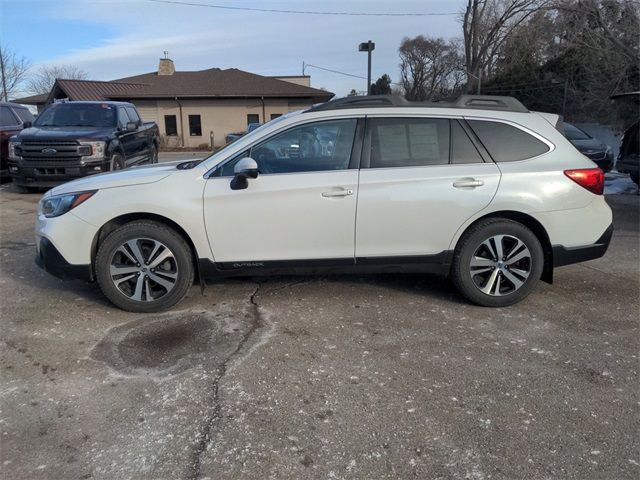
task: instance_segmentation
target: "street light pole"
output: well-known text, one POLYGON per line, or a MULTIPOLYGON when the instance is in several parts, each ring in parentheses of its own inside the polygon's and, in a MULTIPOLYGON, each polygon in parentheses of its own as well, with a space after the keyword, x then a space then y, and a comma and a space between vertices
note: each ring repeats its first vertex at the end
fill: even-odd
POLYGON ((368 42, 364 42, 359 44, 359 52, 368 52, 368 64, 367 85, 367 95, 371 95, 371 72, 372 52, 375 48, 375 43, 370 40, 368 42))

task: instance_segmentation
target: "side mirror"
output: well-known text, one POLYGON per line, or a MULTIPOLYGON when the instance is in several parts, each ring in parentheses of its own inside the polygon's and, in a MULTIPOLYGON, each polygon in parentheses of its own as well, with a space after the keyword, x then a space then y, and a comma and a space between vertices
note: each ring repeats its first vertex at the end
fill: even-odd
POLYGON ((31 128, 32 126, 32 122, 30 121, 27 121, 23 122, 23 127, 24 129, 31 128))
POLYGON ((255 179, 258 175, 258 166, 256 161, 249 157, 245 157, 238 161, 238 162, 234 167, 234 177, 232 180, 230 185, 232 190, 237 190, 246 189, 248 186, 248 179, 251 178, 255 179))
POLYGON ((126 131, 129 132, 133 132, 137 131, 138 128, 138 124, 135 122, 128 122, 126 125, 126 131))

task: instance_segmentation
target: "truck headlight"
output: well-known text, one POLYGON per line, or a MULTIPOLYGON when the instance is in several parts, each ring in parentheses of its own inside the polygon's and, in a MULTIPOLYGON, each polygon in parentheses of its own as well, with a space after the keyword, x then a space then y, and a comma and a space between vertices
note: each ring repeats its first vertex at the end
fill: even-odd
POLYGON ((93 160, 102 159, 105 157, 106 147, 106 142, 98 141, 81 141, 78 150, 79 155, 83 157, 83 160, 93 160))
POLYGON ((14 160, 20 160, 21 156, 16 153, 16 147, 20 147, 21 143, 22 142, 14 141, 9 141, 8 146, 8 155, 9 159, 14 160))
POLYGON ((60 216, 81 204, 87 200, 96 193, 96 189, 92 191, 88 191, 58 195, 42 198, 38 204, 38 214, 43 214, 46 218, 51 218, 60 216))

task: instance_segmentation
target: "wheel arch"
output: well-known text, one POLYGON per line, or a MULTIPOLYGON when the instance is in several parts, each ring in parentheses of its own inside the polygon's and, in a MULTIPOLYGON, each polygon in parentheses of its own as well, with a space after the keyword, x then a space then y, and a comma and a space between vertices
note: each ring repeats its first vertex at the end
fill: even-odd
POLYGON ((549 284, 553 283, 553 252, 549 236, 543 225, 535 218, 527 214, 520 212, 508 210, 502 210, 489 213, 476 219, 463 230, 458 237, 453 252, 457 249, 463 236, 467 231, 479 222, 491 218, 502 218, 518 222, 532 230, 542 245, 544 256, 544 265, 541 279, 549 284))
POLYGON ((124 224, 139 220, 148 220, 163 224, 173 229, 186 241, 190 248, 194 267, 197 278, 201 279, 198 258, 198 253, 194 243, 188 233, 176 222, 167 217, 157 214, 145 212, 136 212, 121 215, 110 220, 101 226, 95 235, 91 247, 91 265, 92 275, 95 270, 95 261, 98 249, 100 245, 109 234, 124 224))

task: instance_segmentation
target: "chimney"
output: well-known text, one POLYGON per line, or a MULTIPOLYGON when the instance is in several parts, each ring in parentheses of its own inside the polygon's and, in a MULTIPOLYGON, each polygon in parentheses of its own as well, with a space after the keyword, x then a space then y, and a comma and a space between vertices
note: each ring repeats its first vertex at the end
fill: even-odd
POLYGON ((173 62, 168 56, 168 51, 164 51, 165 57, 160 59, 159 64, 158 71, 158 75, 173 75, 175 72, 175 67, 173 62))

